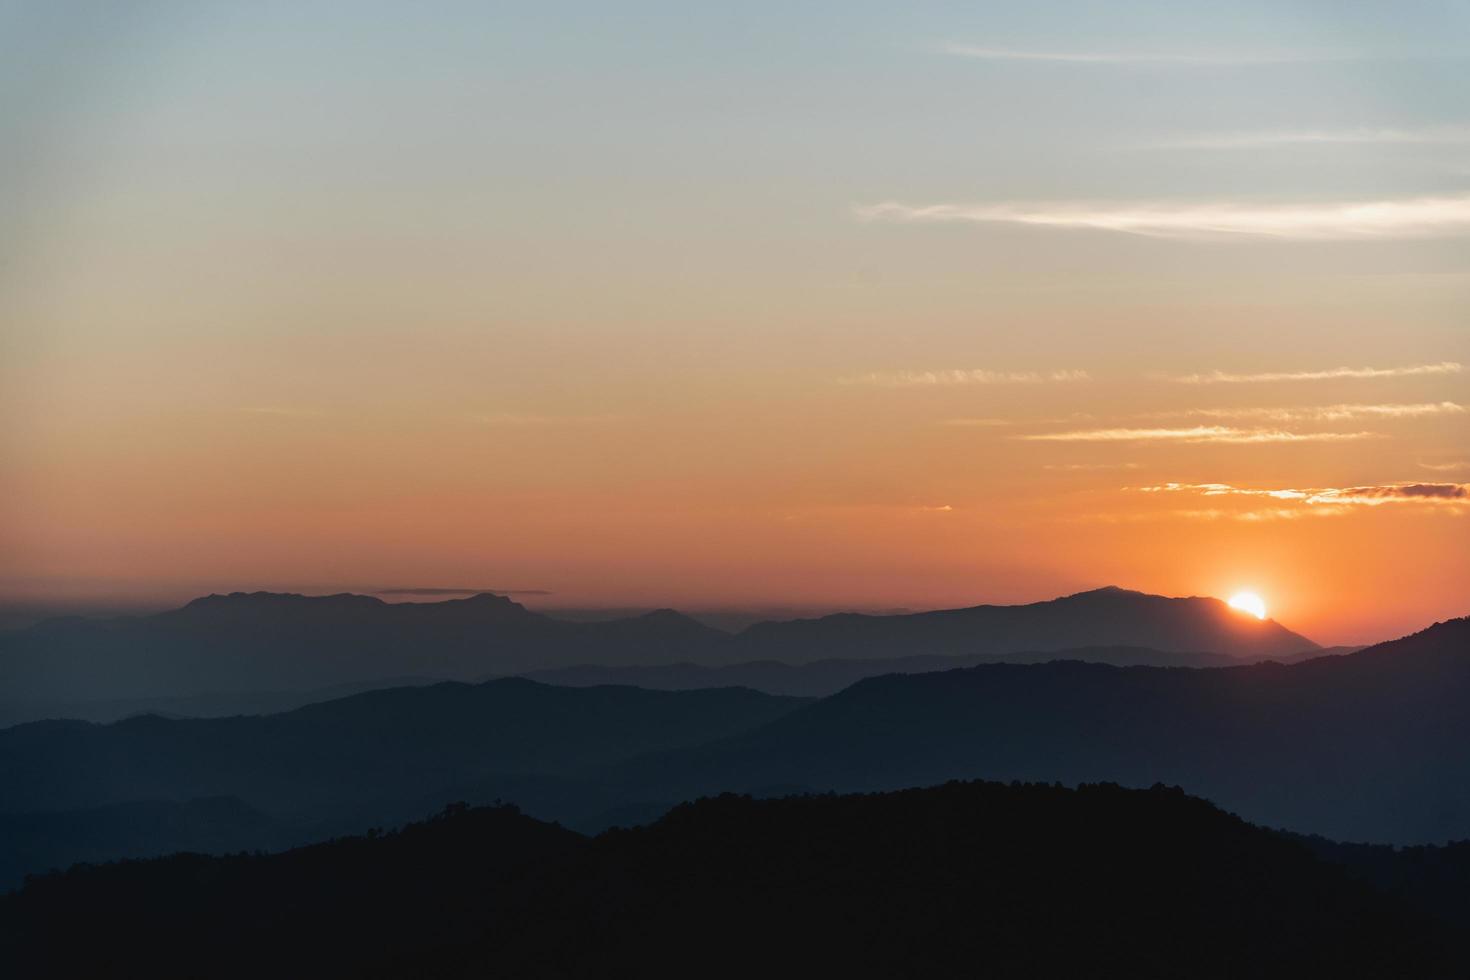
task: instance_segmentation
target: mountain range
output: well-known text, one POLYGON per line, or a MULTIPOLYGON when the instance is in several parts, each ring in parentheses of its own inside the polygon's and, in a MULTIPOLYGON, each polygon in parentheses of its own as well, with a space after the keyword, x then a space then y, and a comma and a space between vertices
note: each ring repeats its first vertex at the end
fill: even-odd
POLYGON ((1348 655, 1212 669, 1128 667, 1065 661, 1029 665, 989 664, 959 670, 868 678, 762 727, 729 739, 626 764, 610 777, 628 795, 665 803, 725 790, 758 792, 773 787, 870 791, 933 784, 957 777, 1056 781, 1069 784, 1106 779, 1140 787, 1159 782, 1180 785, 1256 822, 1349 840, 1432 842, 1470 837, 1470 713, 1470 619, 1457 619, 1348 655))
POLYGON ((1292 655, 1248 658, 1208 653, 1178 653, 1131 646, 1079 647, 1062 650, 972 654, 967 656, 924 655, 895 658, 817 660, 795 665, 773 660, 745 662, 715 667, 684 662, 661 665, 609 666, 587 664, 527 672, 524 677, 550 684, 579 687, 622 684, 661 690, 686 690, 740 685, 771 694, 805 697, 821 697, 833 694, 862 679, 889 674, 917 674, 1002 662, 1015 664, 1044 663, 1060 659, 1124 666, 1193 667, 1226 667, 1268 659, 1283 663, 1355 652, 1359 647, 1311 648, 1292 655))
POLYGON ((1051 652, 1080 647, 1142 647, 1162 653, 1209 654, 1248 660, 1294 656, 1317 645, 1277 623, 1241 614, 1215 598, 1164 598, 1110 587, 1039 603, 883 616, 840 614, 814 619, 756 624, 732 636, 670 610, 603 622, 570 622, 535 613, 506 598, 488 594, 434 603, 388 603, 370 596, 240 593, 199 598, 179 609, 150 616, 52 620, 0 635, 0 685, 10 717, 33 717, 38 709, 66 714, 71 703, 133 701, 268 691, 289 692, 379 682, 382 678, 408 676, 466 680, 591 664, 603 667, 689 663, 708 667, 774 659, 794 666, 829 659, 870 660, 941 656, 972 657, 1051 652))
POLYGON ((74 721, 40 722, 0 731, 0 827, 0 871, 9 878, 82 859, 158 853, 210 836, 200 821, 216 809, 227 818, 220 835, 239 846, 276 847, 402 822, 451 800, 517 802, 529 812, 588 831, 644 822, 682 801, 729 790, 767 796, 806 791, 878 791, 970 778, 1181 785, 1258 823, 1347 840, 1423 843, 1470 837, 1470 723, 1462 709, 1470 698, 1470 620, 1461 619, 1348 655, 1217 668, 1129 667, 1061 660, 870 677, 821 700, 782 698, 738 688, 664 692, 617 686, 559 687, 513 678, 472 685, 455 682, 369 692, 276 715, 214 719, 140 717, 105 725, 74 721), (51 827, 44 854, 29 843, 26 828, 51 827), (173 841, 162 831, 172 820, 183 828, 173 841), (133 844, 119 828, 137 827, 133 844))
POLYGON ((388 834, 344 839, 274 855, 188 856, 92 867, 37 879, 0 903, 0 958, 24 976, 473 976, 560 977, 752 975, 1092 977, 1462 977, 1467 966, 1460 911, 1437 900, 1470 884, 1469 865, 1458 850, 1434 849, 1404 856, 1348 849, 1336 855, 1250 824, 1175 789, 950 782, 945 786, 884 794, 758 800, 728 795, 679 806, 649 826, 586 837, 505 808, 445 810, 438 818, 388 834))

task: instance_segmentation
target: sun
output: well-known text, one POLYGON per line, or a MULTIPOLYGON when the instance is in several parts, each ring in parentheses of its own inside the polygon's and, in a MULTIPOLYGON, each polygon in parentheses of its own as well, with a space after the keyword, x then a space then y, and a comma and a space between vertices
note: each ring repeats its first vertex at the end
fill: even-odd
POLYGON ((1233 608, 1250 614, 1259 619, 1266 619, 1266 607, 1262 598, 1257 593, 1247 591, 1235 594, 1227 602, 1233 608))

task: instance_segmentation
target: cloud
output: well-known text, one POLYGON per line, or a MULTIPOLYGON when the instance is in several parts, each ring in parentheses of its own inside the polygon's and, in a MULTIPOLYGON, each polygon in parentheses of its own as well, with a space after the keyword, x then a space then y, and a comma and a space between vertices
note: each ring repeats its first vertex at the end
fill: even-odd
POLYGON ((589 425, 598 425, 622 421, 626 416, 609 414, 597 415, 548 415, 505 412, 471 416, 473 421, 486 426, 503 427, 535 427, 589 425))
POLYGON ((937 424, 950 427, 973 428, 996 428, 1020 425, 1051 425, 1073 423, 1094 418, 1092 414, 1078 412, 1065 417, 1035 418, 1030 419, 991 417, 955 418, 939 420, 937 424))
POLYGON ((1134 488, 1141 493, 1191 493, 1208 497, 1233 496, 1264 497, 1313 505, 1324 505, 1332 507, 1371 506, 1396 503, 1405 503, 1447 506, 1455 508, 1470 507, 1470 483, 1402 483, 1336 488, 1284 489, 1256 489, 1216 483, 1198 484, 1167 483, 1159 485, 1134 488))
POLYGON ((1342 367, 1328 369, 1290 372, 1269 372, 1246 374, 1237 374, 1220 371, 1172 377, 1173 382, 1189 384, 1244 383, 1349 379, 1371 379, 1391 377, 1452 374, 1460 373, 1463 366, 1457 362, 1446 361, 1436 363, 1386 368, 1364 367, 1360 368, 1342 367))
POLYGON ((1002 418, 954 418, 942 420, 937 424, 954 427, 968 427, 983 428, 1006 427, 1018 424, 1018 420, 1002 418))
POLYGON ((1467 409, 1462 405, 1448 401, 1432 403, 1402 404, 1344 404, 1320 406, 1275 407, 1202 408, 1148 414, 1139 417, 1154 418, 1181 416, 1192 416, 1216 419, 1257 419, 1278 422, 1303 421, 1341 421, 1364 418, 1413 418, 1436 415, 1465 413, 1467 409))
POLYGON ((319 410, 274 406, 247 406, 236 409, 241 413, 260 416, 291 418, 322 418, 327 414, 319 410))
POLYGON ((853 385, 869 385, 885 387, 936 386, 952 385, 1031 384, 1047 382, 1071 382, 1087 380, 1089 376, 1085 370, 1059 370, 1047 372, 1007 372, 982 369, 948 369, 924 371, 873 372, 848 378, 839 379, 839 383, 853 385))
POLYGON ((1254 149, 1278 146, 1313 145, 1455 145, 1470 143, 1470 125, 1444 125, 1408 129, 1390 128, 1314 129, 1250 131, 1196 134, 1150 144, 1151 149, 1254 149))
POLYGON ((1261 239, 1304 241, 1340 241, 1457 236, 1470 234, 1470 194, 1450 197, 1423 197, 1379 200, 1240 205, 1233 202, 1171 203, 1038 203, 1012 202, 984 205, 944 203, 914 206, 894 201, 854 207, 860 220, 914 223, 963 223, 1024 225, 1074 230, 1098 230, 1165 238, 1206 240, 1261 239))
POLYGON ((1070 64, 1199 67, 1224 66, 1240 66, 1330 61, 1355 60, 1357 56, 1348 54, 1272 52, 1160 52, 1087 51, 1071 52, 1019 49, 951 42, 940 45, 939 51, 950 55, 981 60, 1065 63, 1070 64))
POLYGON ((459 588, 440 588, 397 587, 372 590, 371 595, 436 596, 475 595, 485 593, 504 596, 516 595, 547 596, 555 593, 539 589, 459 588))
POLYGON ((1308 509, 1271 508, 1247 511, 1231 511, 1217 508, 1199 509, 1178 509, 1117 514, 1113 513, 1089 514, 1080 519, 1085 522, 1115 523, 1145 523, 1163 520, 1184 520, 1207 521, 1230 520, 1252 523, 1281 520, 1292 520, 1309 517, 1333 517, 1349 513, 1346 508, 1323 508, 1308 509))
POLYGON ((1196 426, 1187 428, 1120 428, 1020 435, 1011 438, 1028 441, 1089 442, 1126 442, 1171 441, 1187 443, 1219 443, 1242 444, 1349 441, 1376 437, 1374 432, 1339 433, 1333 432, 1299 433, 1268 429, 1244 429, 1222 426, 1196 426))
POLYGON ((1455 460, 1457 461, 1429 462, 1420 461, 1418 465, 1422 468, 1438 472, 1451 472, 1470 471, 1470 460, 1455 460))
POLYGON ((1450 503, 1456 505, 1470 504, 1470 484, 1430 483, 1408 483, 1387 485, 1356 487, 1322 491, 1307 498, 1308 503, 1363 504, 1371 506, 1386 503, 1407 502, 1450 503))
POLYGON ((1059 464, 1044 464, 1043 469, 1054 471, 1075 472, 1118 470, 1131 470, 1140 468, 1140 464, 1133 462, 1083 463, 1059 464))

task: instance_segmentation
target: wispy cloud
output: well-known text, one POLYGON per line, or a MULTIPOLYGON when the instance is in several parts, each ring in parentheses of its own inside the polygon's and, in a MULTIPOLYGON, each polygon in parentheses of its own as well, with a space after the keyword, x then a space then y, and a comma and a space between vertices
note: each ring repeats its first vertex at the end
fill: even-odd
POLYGON ((1442 125, 1416 128, 1365 127, 1342 129, 1308 129, 1248 131, 1194 134, 1149 144, 1151 149, 1256 149, 1277 146, 1320 145, 1458 145, 1470 143, 1470 125, 1442 125))
POLYGON ((1350 512, 1347 507, 1335 508, 1326 507, 1289 509, 1278 507, 1243 511, 1233 511, 1219 508, 1155 510, 1125 513, 1098 513, 1085 515, 1079 520, 1089 523, 1149 523, 1165 520, 1214 521, 1229 520, 1250 523, 1317 517, 1341 516, 1350 512))
POLYGON ((1154 237, 1207 240, 1256 239, 1315 241, 1342 241, 1470 235, 1470 195, 1447 197, 1423 197, 1381 200, 1241 205, 1233 202, 1171 203, 1041 203, 1011 202, 978 205, 947 203, 920 205, 891 202, 856 206, 854 212, 861 220, 918 223, 961 223, 1022 225, 1077 230, 1099 230, 1154 237))
POLYGON ((319 418, 324 417, 326 413, 320 410, 280 406, 246 406, 236 409, 241 413, 260 416, 288 418, 319 418))
POLYGON ((1327 369, 1299 371, 1247 373, 1242 374, 1218 371, 1171 377, 1172 381, 1188 384, 1217 384, 1331 380, 1344 379, 1370 379, 1411 376, 1457 374, 1464 368, 1461 363, 1449 361, 1435 363, 1382 368, 1376 367, 1339 367, 1327 369))
POLYGON ((483 425, 497 427, 535 427, 597 425, 617 422, 624 420, 626 416, 610 414, 576 415, 554 415, 507 412, 498 412, 472 416, 472 421, 483 425))
POLYGON ((1241 420, 1253 419, 1276 422, 1311 421, 1341 421, 1367 418, 1382 419, 1415 418, 1451 414, 1464 414, 1467 410, 1463 405, 1449 401, 1428 403, 1390 404, 1344 404, 1317 406, 1275 407, 1236 407, 1187 409, 1171 412, 1150 413, 1139 417, 1150 418, 1164 418, 1181 416, 1241 420))
POLYGON ((1184 428, 1114 428, 1020 435, 1011 438, 1028 441, 1079 442, 1131 442, 1170 441, 1186 443, 1213 443, 1246 444, 1350 441, 1376 437, 1374 432, 1322 432, 1300 433, 1270 429, 1245 429, 1223 426, 1195 426, 1184 428))
POLYGON ((1120 470, 1131 470, 1140 468, 1140 464, 1133 462, 1109 462, 1107 463, 1081 463, 1059 464, 1044 464, 1043 469, 1054 471, 1071 472, 1082 472, 1120 470))
POLYGON ((1070 64, 1199 67, 1222 66, 1239 66, 1309 62, 1355 60, 1357 56, 1346 53, 1308 52, 1227 52, 1068 51, 1008 48, 953 42, 939 45, 939 51, 950 55, 983 60, 1064 63, 1070 64))
POLYGON ((554 595, 551 591, 540 589, 461 588, 394 587, 371 590, 371 595, 417 596, 424 597, 474 595, 479 594, 545 596, 554 595))
POLYGON ((983 369, 947 369, 945 370, 877 372, 839 379, 841 384, 891 387, 1013 384, 1034 384, 1046 382, 1074 382, 1089 379, 1087 371, 1071 370, 1008 372, 983 369))
POLYGON ((941 420, 938 424, 951 427, 982 428, 989 428, 1008 427, 1018 424, 1018 420, 1003 418, 953 418, 941 420))
POLYGON ((1342 488, 1276 489, 1243 488, 1221 483, 1192 484, 1172 483, 1134 488, 1141 493, 1190 493, 1207 497, 1238 496, 1272 498, 1278 500, 1333 507, 1368 506, 1402 503, 1448 506, 1458 509, 1470 506, 1470 483, 1411 483, 1407 482, 1342 488))
POLYGON ((1063 417, 1039 418, 971 417, 943 419, 936 423, 948 427, 971 428, 1000 428, 1021 425, 1052 425, 1078 422, 1095 418, 1092 414, 1079 412, 1063 417))
POLYGON ((1452 460, 1454 461, 1432 462, 1420 461, 1418 465, 1424 469, 1437 472, 1459 472, 1470 471, 1470 460, 1452 460))

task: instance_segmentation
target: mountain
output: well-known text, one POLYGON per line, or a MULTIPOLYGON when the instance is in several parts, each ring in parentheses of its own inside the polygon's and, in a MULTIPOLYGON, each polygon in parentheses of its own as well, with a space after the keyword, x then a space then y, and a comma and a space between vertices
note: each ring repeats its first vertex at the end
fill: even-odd
POLYGON ((0 813, 0 892, 20 882, 24 875, 80 863, 151 857, 179 850, 219 853, 280 848, 293 842, 270 817, 229 796, 179 802, 162 800, 137 801, 63 812, 0 813))
POLYGON ((700 744, 763 726, 805 703, 741 689, 659 692, 623 687, 576 689, 506 679, 475 685, 452 683, 371 692, 268 716, 178 720, 146 715, 106 725, 69 721, 39 722, 0 731, 0 827, 6 818, 48 814, 57 840, 75 843, 69 859, 56 840, 45 865, 24 837, 0 835, 0 865, 37 871, 96 854, 96 840, 119 840, 118 854, 192 846, 194 830, 172 838, 150 830, 126 837, 129 815, 110 839, 103 808, 133 804, 229 797, 264 815, 272 824, 261 840, 305 841, 411 818, 450 799, 512 797, 541 810, 578 812, 617 803, 576 780, 584 773, 644 754, 700 744))
POLYGON ((875 616, 847 613, 813 619, 757 624, 740 633, 726 651, 736 659, 777 660, 793 664, 836 658, 877 658, 924 655, 948 656, 1061 650, 1097 646, 1131 646, 1176 653, 1212 653, 1247 659, 1288 656, 1316 648, 1316 644, 1270 620, 1258 620, 1210 597, 1172 598, 1107 587, 1043 602, 1008 606, 990 605, 903 615, 875 616))
POLYGON ((306 705, 340 698, 367 691, 437 683, 441 679, 413 676, 404 676, 343 684, 306 690, 213 692, 185 695, 87 701, 0 701, 0 729, 35 721, 65 719, 106 723, 146 714, 177 718, 208 718, 281 713, 306 705))
POLYGON ((35 880, 0 902, 0 958, 24 976, 469 976, 566 977, 719 975, 1134 977, 1464 976, 1466 952, 1447 923, 1405 897, 1381 894, 1347 868, 1315 858, 1308 846, 1254 826, 1174 789, 954 783, 890 794, 757 800, 726 795, 678 807, 651 826, 586 838, 507 809, 456 809, 393 834, 345 839, 279 854, 209 858, 191 855, 89 868, 35 880))
MULTIPOLYGON (((792 665, 777 661, 753 661, 714 667, 685 662, 663 665, 613 666, 586 664, 528 672, 522 676, 544 683, 567 686, 630 685, 649 689, 678 690, 740 686, 773 694, 803 697, 823 697, 834 693, 862 679, 892 673, 923 673, 973 666, 988 662, 1043 663, 1055 660, 1072 660, 1126 666, 1216 667, 1240 664, 1240 658, 1208 653, 1174 653, 1127 646, 1121 647, 1087 647, 1057 651, 971 654, 966 656, 926 655, 886 659, 832 659, 792 665)), ((1303 659, 1328 652, 1312 650, 1283 660, 1303 659)))
POLYGON ((1470 619, 1457 619, 1350 655, 1206 670, 1114 666, 1063 661, 1032 665, 991 664, 942 672, 869 678, 745 735, 616 767, 613 779, 629 800, 645 799, 648 809, 718 791, 881 790, 973 777, 1057 781, 1069 784, 1106 779, 1142 787, 1158 782, 1182 785, 1254 821, 1341 839, 1423 843, 1470 837, 1470 655, 1470 619))
POLYGON ((728 635, 666 610, 620 621, 573 623, 537 614, 508 599, 488 594, 433 603, 391 603, 362 595, 309 596, 267 593, 237 593, 199 598, 179 609, 150 616, 94 620, 71 618, 43 622, 29 629, 0 636, 0 687, 7 701, 74 701, 177 697, 207 692, 298 691, 410 674, 465 680, 591 660, 612 664, 706 656, 729 639, 728 635))
POLYGON ((150 616, 51 620, 0 636, 0 710, 13 718, 35 718, 44 713, 92 717, 96 711, 77 702, 153 701, 201 695, 225 696, 264 691, 299 692, 408 675, 468 681, 593 663, 602 667, 688 663, 710 666, 774 660, 799 665, 816 661, 1040 653, 1087 647, 1130 646, 1177 654, 1216 654, 1249 660, 1286 657, 1315 649, 1315 644, 1271 621, 1258 621, 1214 599, 1159 597, 1108 587, 1041 603, 883 616, 844 614, 815 619, 758 624, 732 636, 668 609, 617 620, 571 622, 538 614, 504 597, 487 594, 441 602, 389 603, 369 596, 242 593, 202 597, 179 609, 150 616))

